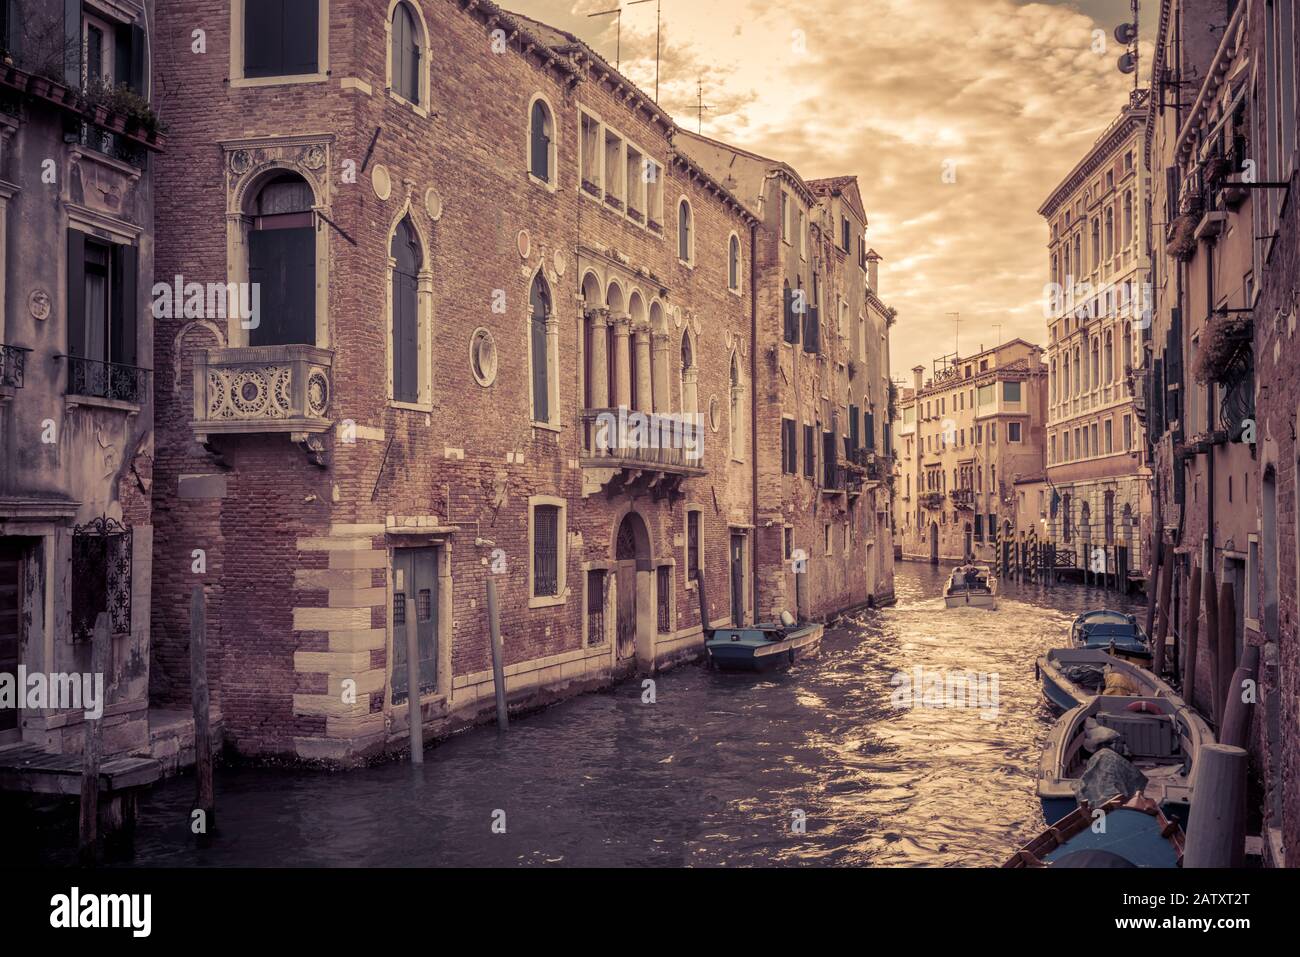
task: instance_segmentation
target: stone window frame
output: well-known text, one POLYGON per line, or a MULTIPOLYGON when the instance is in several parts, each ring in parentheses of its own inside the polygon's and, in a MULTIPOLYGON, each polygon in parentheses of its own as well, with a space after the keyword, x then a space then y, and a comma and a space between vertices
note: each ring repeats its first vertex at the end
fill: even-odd
MULTIPOLYGON (((267 180, 278 172, 290 172, 303 178, 313 190, 313 213, 330 216, 330 178, 333 133, 301 136, 241 138, 218 143, 224 149, 227 172, 227 283, 249 282, 248 244, 245 206, 267 180), (256 154, 265 156, 259 163, 251 160, 256 154)), ((332 228, 316 229, 316 302, 315 307, 316 347, 330 349, 330 243, 332 228)), ((248 347, 248 333, 237 314, 226 317, 226 341, 230 347, 248 347)))
POLYGON ((244 51, 243 47, 244 13, 247 3, 258 0, 230 0, 230 49, 229 84, 231 88, 242 88, 326 82, 330 79, 329 44, 330 0, 318 0, 318 38, 317 69, 316 73, 266 77, 245 77, 244 72, 244 51))
POLYGON ((430 242, 415 213, 409 197, 391 221, 384 246, 385 252, 384 309, 386 398, 390 408, 429 413, 434 410, 433 391, 433 333, 435 302, 433 291, 433 273, 430 260, 430 242), (419 398, 415 403, 395 399, 393 370, 394 354, 392 314, 393 307, 392 286, 396 262, 391 253, 392 242, 400 223, 409 218, 421 247, 421 266, 417 279, 418 347, 417 367, 419 386, 419 398))
POLYGON ((693 270, 696 264, 697 226, 698 221, 690 198, 682 193, 676 206, 677 220, 677 256, 679 263, 693 270), (682 209, 685 205, 687 212, 687 256, 683 259, 681 247, 681 231, 682 209))
POLYGON ((385 92, 395 101, 408 107, 416 114, 424 118, 429 118, 432 92, 432 58, 429 54, 430 46, 430 33, 421 5, 411 0, 390 0, 384 23, 385 65, 385 92), (399 5, 404 5, 413 13, 418 34, 418 45, 421 55, 419 78, 418 102, 412 102, 393 89, 393 67, 392 28, 395 11, 399 5))
POLYGON ((559 323, 556 298, 557 285, 547 273, 543 265, 529 271, 521 300, 524 310, 521 329, 525 363, 529 423, 534 428, 560 433, 562 420, 560 405, 561 391, 559 387, 559 323), (549 417, 545 420, 536 418, 533 397, 533 364, 531 295, 533 284, 540 277, 545 285, 549 297, 550 307, 546 321, 546 381, 549 417))
POLYGON ((567 574, 567 517, 568 503, 565 498, 549 495, 529 496, 527 517, 528 529, 528 550, 526 559, 528 570, 528 609, 534 609, 566 605, 568 595, 567 574), (556 535, 557 559, 557 586, 555 595, 535 596, 535 565, 534 558, 536 510, 538 506, 553 506, 558 508, 556 535))
POLYGON ((537 91, 529 98, 525 112, 524 133, 524 168, 529 181, 535 185, 552 193, 556 192, 559 187, 558 167, 560 132, 559 116, 549 97, 542 91, 537 91), (551 133, 548 149, 548 179, 541 179, 532 170, 532 118, 535 105, 541 102, 550 120, 551 133))
POLYGON ((695 580, 691 578, 690 557, 690 514, 695 513, 699 515, 698 523, 699 533, 699 574, 704 575, 705 559, 705 526, 704 519, 705 509, 703 505, 687 503, 684 507, 683 514, 683 537, 682 542, 685 589, 690 592, 698 588, 695 580))
POLYGON ((609 590, 610 576, 614 563, 605 560, 586 561, 582 565, 581 647, 585 649, 609 647, 617 624, 611 619, 616 617, 616 602, 609 601, 609 590), (590 584, 591 572, 600 572, 604 583, 605 593, 602 603, 604 619, 604 638, 599 644, 592 644, 590 639, 589 616, 590 584))
POLYGON ((735 230, 731 230, 728 237, 726 266, 727 272, 727 287, 729 292, 739 298, 742 296, 742 281, 744 266, 743 245, 738 234, 735 230), (734 249, 735 275, 735 282, 733 286, 731 279, 733 256, 734 249))

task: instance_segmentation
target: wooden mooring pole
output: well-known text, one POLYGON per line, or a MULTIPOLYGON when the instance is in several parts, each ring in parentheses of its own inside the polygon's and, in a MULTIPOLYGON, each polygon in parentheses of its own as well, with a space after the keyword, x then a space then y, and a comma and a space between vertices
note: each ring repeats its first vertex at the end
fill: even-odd
POLYGON ((202 811, 202 829, 194 831, 200 835, 210 833, 214 826, 215 807, 209 714, 209 692, 206 668, 206 605, 204 587, 197 584, 192 589, 190 624, 190 655, 192 708, 194 729, 196 792, 195 810, 202 811))
POLYGON ((1236 669, 1235 592, 1233 584, 1229 581, 1225 581, 1220 584, 1220 599, 1218 605, 1219 640, 1217 652, 1219 682, 1216 688, 1218 713, 1220 717, 1219 728, 1219 736, 1222 741, 1227 722, 1227 705, 1233 673, 1236 669))
POLYGON ((1232 676, 1225 705, 1225 716, 1220 736, 1221 743, 1232 746, 1246 748, 1248 744, 1252 710, 1255 696, 1246 694, 1252 683, 1257 688, 1257 677, 1259 657, 1259 646, 1251 645, 1244 649, 1242 662, 1232 676))
POLYGON ((1197 757, 1192 785, 1195 797, 1189 814, 1183 868, 1217 868, 1240 867, 1244 862, 1247 753, 1243 748, 1214 743, 1202 746, 1197 757))
POLYGON ((1202 590, 1205 612, 1205 634, 1208 646, 1210 669, 1209 696, 1209 713, 1217 728, 1221 726, 1222 715, 1219 709, 1223 701, 1218 694, 1222 685, 1219 673, 1219 657, 1218 653, 1219 631, 1219 619, 1217 593, 1217 587, 1212 562, 1203 564, 1202 579, 1202 590))
MULTIPOLYGON (((83 715, 84 738, 79 823, 79 855, 82 865, 93 865, 97 859, 99 812, 99 773, 102 744, 102 719, 91 719, 83 715)), ((92 681, 94 675, 107 675, 111 639, 108 613, 100 612, 96 620, 92 635, 91 664, 92 681)), ((107 676, 103 685, 108 686, 107 676)))
POLYGON ((1194 700, 1198 645, 1201 595, 1201 570, 1199 565, 1193 565, 1189 582, 1185 622, 1186 634, 1186 647, 1183 665, 1183 676, 1182 683, 1183 697, 1191 704, 1194 700))
POLYGON ((1171 560, 1169 543, 1161 543, 1162 559, 1160 563, 1161 572, 1159 584, 1159 625, 1153 649, 1152 671, 1158 676, 1163 675, 1165 648, 1169 631, 1171 595, 1173 572, 1173 564, 1171 560))
POLYGON ((405 636, 407 655, 408 695, 408 720, 412 763, 418 765, 423 764, 424 758, 422 716, 420 704, 420 682, 418 636, 414 599, 409 594, 405 599, 405 636))
POLYGON ((500 625, 498 598, 495 579, 489 575, 486 584, 489 625, 498 729, 505 732, 508 728, 508 709, 503 660, 503 652, 500 625))

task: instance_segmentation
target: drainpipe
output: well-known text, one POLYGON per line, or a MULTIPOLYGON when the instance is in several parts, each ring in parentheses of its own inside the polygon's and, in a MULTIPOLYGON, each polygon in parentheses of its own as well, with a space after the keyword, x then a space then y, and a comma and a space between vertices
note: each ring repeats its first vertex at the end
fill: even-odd
POLYGON ((754 530, 753 540, 751 544, 751 599, 755 624, 759 620, 758 555, 759 517, 758 512, 759 486, 758 411, 758 386, 757 377, 758 361, 757 272, 758 222, 751 222, 750 231, 751 246, 750 267, 750 373, 751 395, 751 524, 754 530))
MULTIPOLYGON (((1209 552, 1210 560, 1214 563, 1215 533, 1215 447, 1212 443, 1207 452, 1207 534, 1210 547, 1209 552)), ((1217 244, 1213 239, 1207 249, 1206 274, 1207 321, 1212 312, 1214 300, 1214 252, 1217 244)), ((1214 386, 1212 382, 1206 385, 1205 407, 1206 413, 1205 430, 1212 433, 1214 429, 1212 423, 1214 386)), ((1184 379, 1186 376, 1185 361, 1184 363, 1184 379)))

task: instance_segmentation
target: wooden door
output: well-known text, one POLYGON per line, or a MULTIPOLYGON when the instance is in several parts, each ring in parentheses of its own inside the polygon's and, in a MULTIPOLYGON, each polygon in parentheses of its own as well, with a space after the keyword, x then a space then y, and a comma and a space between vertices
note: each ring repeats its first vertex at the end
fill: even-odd
POLYGON ((425 694, 437 689, 437 623, 438 613, 436 567, 437 548, 406 548, 394 550, 392 566, 393 604, 393 665, 391 681, 394 702, 406 700, 409 688, 407 660, 407 598, 412 600, 418 644, 420 693, 425 694))
POLYGON ((733 534, 731 538, 730 559, 731 603, 733 624, 739 626, 744 624, 744 545, 745 539, 744 535, 733 534))

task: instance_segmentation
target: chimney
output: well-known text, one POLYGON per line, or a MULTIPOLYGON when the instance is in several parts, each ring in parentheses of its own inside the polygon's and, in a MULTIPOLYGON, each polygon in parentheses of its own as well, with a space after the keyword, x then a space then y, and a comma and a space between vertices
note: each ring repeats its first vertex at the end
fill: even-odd
POLYGON ((923 384, 924 366, 918 365, 912 369, 914 380, 914 387, 917 397, 922 390, 923 384))
POLYGON ((871 290, 878 296, 880 295, 878 280, 878 264, 882 258, 874 249, 870 249, 866 255, 868 267, 868 284, 871 290))

